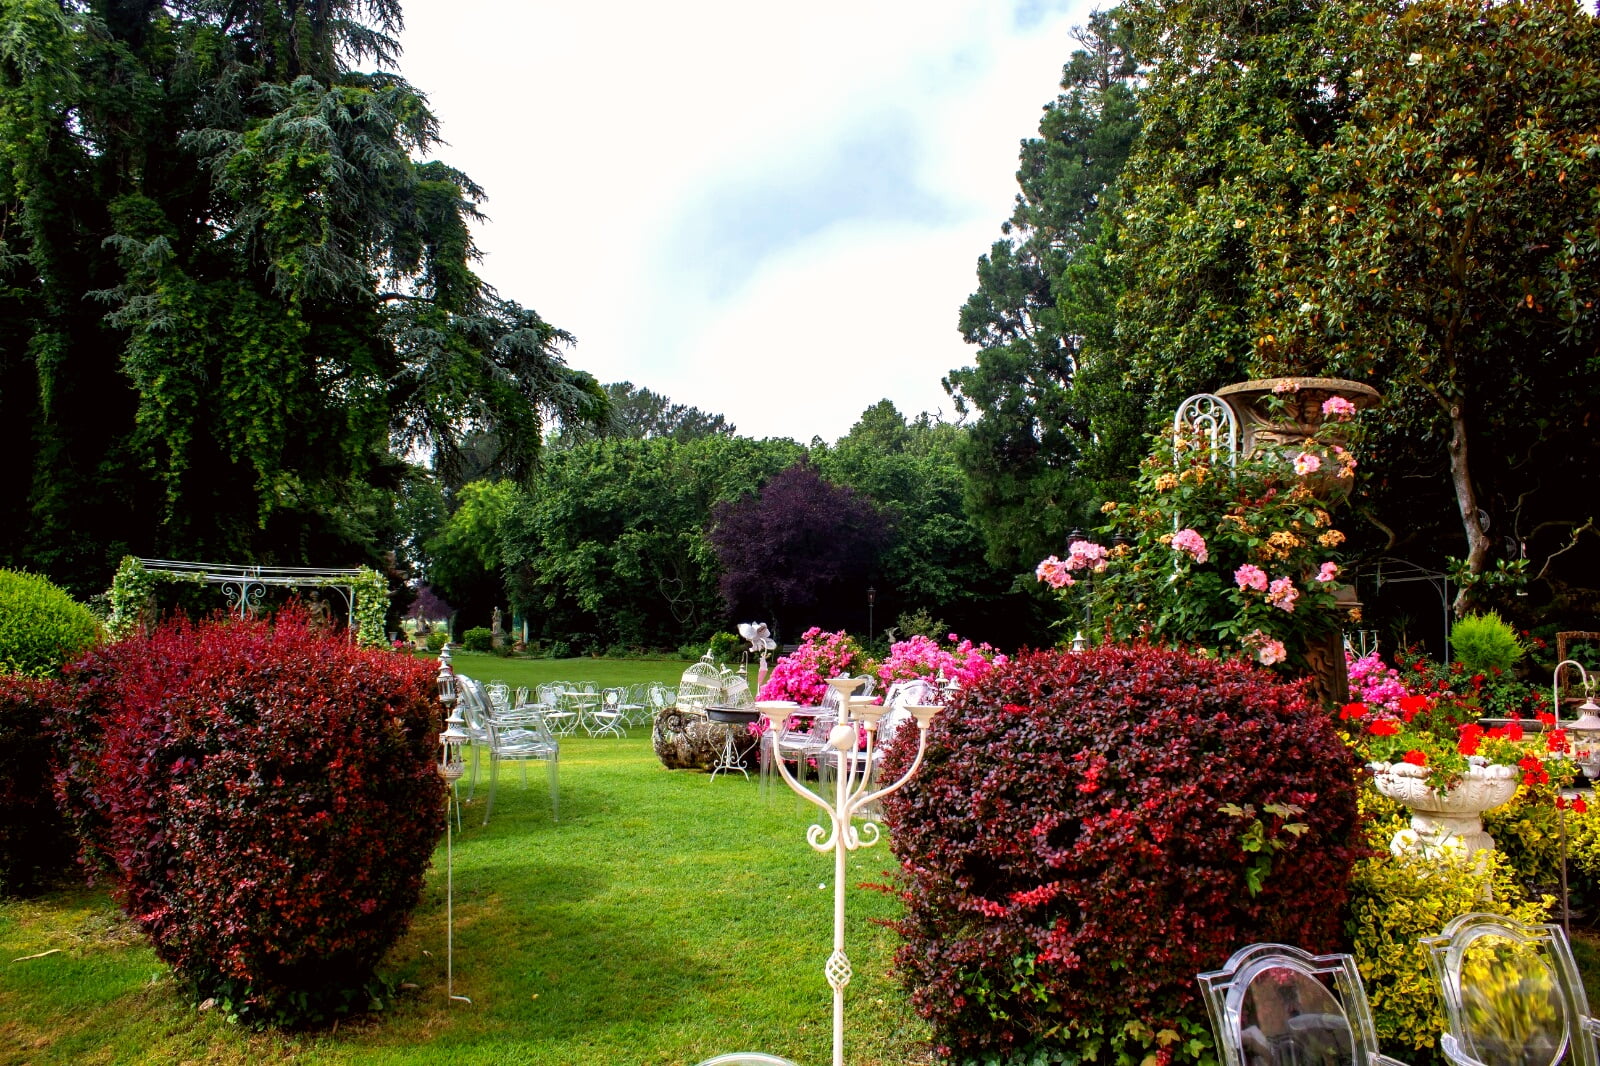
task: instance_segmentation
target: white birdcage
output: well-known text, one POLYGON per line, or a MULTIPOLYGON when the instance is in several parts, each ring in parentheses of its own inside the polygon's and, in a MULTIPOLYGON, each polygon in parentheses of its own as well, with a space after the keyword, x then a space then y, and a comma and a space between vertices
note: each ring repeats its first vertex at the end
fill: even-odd
POLYGON ((742 674, 723 667, 722 674, 723 693, 718 703, 723 706, 737 708, 752 706, 753 698, 747 680, 742 674))
POLYGON ((700 660, 683 671, 678 688, 678 706, 680 710, 703 714, 705 707, 723 702, 725 688, 723 676, 709 652, 700 660))

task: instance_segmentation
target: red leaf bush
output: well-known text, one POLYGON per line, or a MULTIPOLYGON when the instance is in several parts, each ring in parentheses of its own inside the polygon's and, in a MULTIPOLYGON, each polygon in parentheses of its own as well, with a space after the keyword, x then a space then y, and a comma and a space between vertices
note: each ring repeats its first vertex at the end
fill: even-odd
POLYGON ((51 784, 48 736, 44 725, 53 707, 70 699, 60 683, 0 673, 0 894, 26 894, 42 887, 71 866, 74 849, 67 827, 58 814, 51 784))
POLYGON ((56 722, 64 759, 56 784, 92 865, 107 873, 123 907, 148 935, 159 955, 203 994, 221 997, 232 1011, 278 1022, 313 1021, 367 999, 358 993, 405 927, 423 886, 424 872, 443 827, 444 786, 435 769, 441 714, 428 665, 391 652, 357 648, 342 637, 312 630, 304 617, 280 614, 275 624, 216 620, 196 626, 181 622, 93 651, 68 672, 80 700, 56 722))
MULTIPOLYGON (((943 1056, 999 1062, 1013 1052, 1070 1049, 1061 1061, 1196 1058, 1209 1034, 1194 978, 1251 941, 1283 941, 1321 952, 1338 946, 1351 868, 1357 856, 1357 764, 1330 721, 1294 687, 1249 664, 1148 646, 1106 647, 1082 653, 1038 652, 997 668, 962 694, 931 728, 924 766, 906 789, 884 801, 894 850, 902 865, 904 904, 898 967, 916 1008, 932 1025, 943 1056)), ((915 731, 902 731, 886 752, 885 779, 902 770, 915 750, 915 731)))

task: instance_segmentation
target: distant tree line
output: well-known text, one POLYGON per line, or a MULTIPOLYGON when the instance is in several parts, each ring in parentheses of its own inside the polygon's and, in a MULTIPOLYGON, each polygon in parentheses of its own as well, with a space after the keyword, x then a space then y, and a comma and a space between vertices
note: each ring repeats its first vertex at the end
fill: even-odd
MULTIPOLYGON (((454 491, 455 511, 426 537, 427 576, 432 587, 461 610, 457 626, 483 624, 497 602, 528 620, 531 639, 581 652, 620 648, 673 648, 706 640, 741 620, 767 621, 786 642, 813 624, 865 634, 870 623, 880 638, 904 614, 940 620, 962 632, 1015 643, 1038 638, 1029 598, 1012 590, 1012 574, 984 562, 978 530, 965 513, 955 452, 964 430, 923 417, 908 421, 887 400, 873 406, 835 446, 744 438, 721 430, 722 420, 687 408, 663 425, 638 420, 605 434, 551 444, 531 485, 525 490, 507 481, 473 481, 454 491)), ((627 409, 623 392, 609 386, 618 409, 627 409)))

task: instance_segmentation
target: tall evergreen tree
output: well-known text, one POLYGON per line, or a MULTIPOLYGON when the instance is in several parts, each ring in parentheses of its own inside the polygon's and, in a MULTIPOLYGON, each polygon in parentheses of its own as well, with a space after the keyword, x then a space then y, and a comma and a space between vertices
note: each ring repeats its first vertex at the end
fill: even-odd
POLYGON ((19 433, 0 523, 0 558, 43 569, 81 591, 102 587, 119 553, 333 564, 372 560, 399 535, 393 499, 405 469, 394 453, 430 444, 448 469, 467 430, 497 429, 511 473, 528 474, 548 419, 600 418, 606 403, 597 383, 563 363, 564 333, 491 290, 473 273, 471 231, 483 194, 464 174, 423 156, 438 143, 438 126, 421 95, 395 74, 357 71, 358 64, 394 65, 401 14, 395 0, 92 0, 7 0, 0 10, 0 414, 19 433))
POLYGON ((950 372, 945 384, 961 413, 977 412, 960 454, 969 482, 969 505, 983 529, 990 559, 1004 566, 1027 564, 1055 547, 1069 528, 1082 523, 1101 482, 1122 475, 1128 435, 1140 427, 1136 404, 1101 357, 1108 328, 1106 309, 1115 272, 1107 266, 1105 221, 1113 208, 1117 178, 1140 129, 1136 89, 1138 68, 1120 9, 1096 14, 1076 36, 1082 46, 1064 69, 1061 95, 1046 107, 1037 138, 1023 142, 1015 210, 978 269, 979 288, 960 311, 962 337, 979 348, 975 365, 950 372))

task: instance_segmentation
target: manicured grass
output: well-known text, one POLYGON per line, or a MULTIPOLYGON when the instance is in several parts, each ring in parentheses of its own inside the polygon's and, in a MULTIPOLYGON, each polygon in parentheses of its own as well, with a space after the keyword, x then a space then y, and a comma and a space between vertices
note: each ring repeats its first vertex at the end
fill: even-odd
MULTIPOLYGON (((830 1061, 832 995, 821 970, 831 947, 833 859, 810 850, 803 835, 814 818, 787 792, 763 798, 756 780, 662 769, 642 733, 626 739, 566 737, 561 748, 561 822, 552 823, 543 766, 504 768, 493 823, 482 827, 483 780, 455 846, 455 989, 473 1004, 445 1002, 445 852, 441 849, 412 929, 385 961, 385 973, 420 986, 370 1018, 313 1034, 255 1034, 195 1009, 103 893, 84 889, 0 906, 0 1063, 511 1063, 555 1066, 686 1065, 731 1050, 766 1050, 808 1065, 830 1061), (10 960, 52 949, 59 953, 20 962, 10 960)), ((885 880, 893 858, 882 843, 850 857, 847 947, 855 973, 847 994, 847 1058, 857 1066, 901 1066, 928 1062, 927 1032, 887 973, 896 938, 876 923, 897 913, 895 898, 854 885, 885 880)), ((551 663, 462 656, 465 673, 532 685, 512 672, 518 665, 553 669, 548 678, 607 680, 634 663, 607 661, 587 679, 551 663)), ((657 679, 673 680, 683 665, 661 663, 657 679)))
POLYGON ((690 661, 674 659, 604 659, 586 658, 548 659, 502 658, 489 654, 452 650, 452 663, 458 671, 481 681, 502 680, 514 688, 525 685, 531 687, 551 681, 595 682, 602 686, 658 682, 676 685, 690 661))

